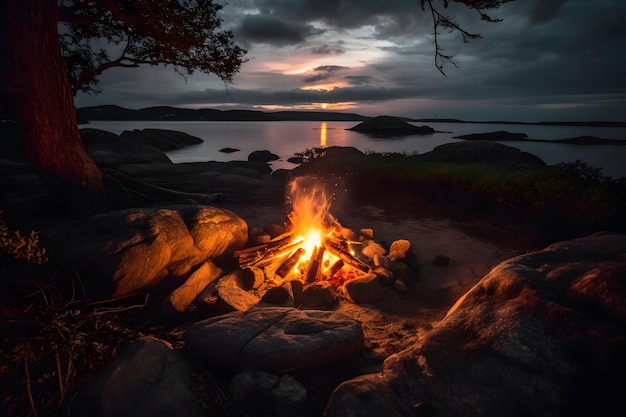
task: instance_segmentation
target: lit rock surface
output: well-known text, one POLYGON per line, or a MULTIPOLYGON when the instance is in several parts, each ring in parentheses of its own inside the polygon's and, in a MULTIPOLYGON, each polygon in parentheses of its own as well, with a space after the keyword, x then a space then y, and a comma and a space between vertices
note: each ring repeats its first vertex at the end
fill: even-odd
POLYGON ((278 373, 290 370, 314 368, 349 357, 359 352, 363 348, 364 340, 362 328, 358 322, 342 314, 330 311, 299 310, 287 307, 264 307, 252 309, 246 312, 235 312, 211 318, 193 324, 186 330, 185 343, 192 353, 216 365, 232 369, 252 369, 278 373))
POLYGON ((75 266, 91 295, 102 297, 112 296, 117 297, 131 294, 163 284, 175 287, 181 284, 193 270, 207 260, 214 260, 231 255, 233 251, 242 247, 247 239, 247 223, 231 211, 208 206, 188 205, 157 209, 129 209, 100 214, 71 225, 57 233, 51 240, 55 255, 75 266))
POLYGON ((411 347, 386 359, 382 373, 362 376, 345 382, 336 389, 327 406, 326 416, 454 416, 507 416, 626 415, 626 339, 626 235, 597 234, 592 236, 553 244, 541 251, 516 257, 499 264, 460 299, 442 322, 411 347))

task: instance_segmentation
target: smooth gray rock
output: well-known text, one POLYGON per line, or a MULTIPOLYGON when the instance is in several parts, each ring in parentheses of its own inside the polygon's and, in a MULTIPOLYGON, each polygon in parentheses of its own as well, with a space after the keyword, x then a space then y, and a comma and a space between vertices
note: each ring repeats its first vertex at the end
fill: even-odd
POLYGON ((351 356, 359 352, 363 347, 364 339, 362 328, 358 322, 342 314, 330 311, 299 310, 287 307, 260 307, 251 309, 246 312, 235 312, 194 323, 187 330, 185 336, 186 345, 194 354, 214 364, 232 369, 252 369, 278 373, 300 369, 309 369, 328 364, 351 356))
POLYGON ((386 359, 382 373, 364 376, 343 383, 334 392, 327 406, 326 417, 369 416, 458 416, 548 416, 591 415, 616 416, 626 415, 626 321, 626 235, 597 234, 588 237, 557 243, 537 252, 519 256, 499 264, 458 300, 444 319, 413 346, 386 359))

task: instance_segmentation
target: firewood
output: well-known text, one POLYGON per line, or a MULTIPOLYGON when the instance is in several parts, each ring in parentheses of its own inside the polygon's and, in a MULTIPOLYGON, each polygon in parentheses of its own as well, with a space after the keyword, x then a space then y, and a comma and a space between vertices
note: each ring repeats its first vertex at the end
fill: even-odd
POLYGON ((305 248, 300 247, 283 262, 280 265, 275 271, 275 275, 279 276, 279 277, 284 279, 292 270, 299 260, 305 252, 305 248))
POLYGON ((352 256, 347 250, 340 246, 338 246, 334 243, 329 240, 325 246, 327 250, 337 256, 347 264, 356 269, 363 272, 370 272, 370 267, 361 261, 352 256))
POLYGON ((262 267, 271 263, 275 257, 281 256, 281 254, 288 253, 294 250, 297 245, 296 243, 291 243, 290 240, 285 237, 269 248, 265 250, 259 250, 255 252, 244 253, 239 255, 238 259, 240 267, 244 268, 253 266, 262 267))
POLYGON ((305 282, 313 282, 319 279, 321 268, 322 259, 325 251, 324 246, 320 247, 316 247, 306 267, 305 271, 303 275, 305 278, 305 282))
POLYGON ((292 232, 287 232, 265 243, 249 247, 234 251, 233 254, 236 257, 246 254, 253 253, 260 251, 265 251, 280 245, 288 241, 292 235, 292 232))
POLYGON ((338 271, 342 269, 344 265, 344 261, 340 259, 339 259, 329 268, 328 273, 328 279, 331 279, 338 271))
POLYGON ((246 262, 240 262, 240 267, 255 267, 262 268, 275 262, 275 261, 292 252, 299 246, 300 242, 296 242, 298 243, 285 244, 275 250, 268 251, 263 254, 256 259, 246 262))

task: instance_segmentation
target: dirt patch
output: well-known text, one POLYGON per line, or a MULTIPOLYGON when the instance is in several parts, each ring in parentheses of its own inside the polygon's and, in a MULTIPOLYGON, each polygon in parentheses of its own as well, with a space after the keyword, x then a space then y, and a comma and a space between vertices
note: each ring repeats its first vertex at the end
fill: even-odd
MULTIPOLYGON (((374 229, 374 240, 386 246, 399 239, 405 239, 411 242, 413 252, 419 257, 419 276, 405 293, 390 287, 385 288, 385 298, 380 302, 360 305, 342 301, 335 309, 361 322, 365 334, 366 348, 362 359, 358 365, 362 373, 379 372, 385 358, 410 346, 442 319, 455 301, 475 284, 494 266, 525 251, 516 239, 503 243, 505 230, 500 226, 469 221, 462 222, 445 218, 429 216, 416 211, 411 215, 401 211, 392 211, 388 207, 372 206, 354 208, 334 215, 342 225, 357 232, 362 228, 374 229), (432 263, 439 254, 450 259, 449 265, 437 266, 432 263)), ((249 227, 263 228, 271 224, 283 224, 290 209, 287 205, 261 206, 236 205, 229 208, 248 222, 249 227)))

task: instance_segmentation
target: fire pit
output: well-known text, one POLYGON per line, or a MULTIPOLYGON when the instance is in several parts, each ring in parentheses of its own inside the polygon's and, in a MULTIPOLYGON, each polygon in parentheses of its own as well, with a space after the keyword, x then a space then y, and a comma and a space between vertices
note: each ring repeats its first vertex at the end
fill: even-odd
POLYGON ((235 252, 234 255, 243 274, 260 283, 257 292, 262 295, 275 288, 290 288, 296 305, 300 300, 298 295, 312 285, 317 291, 321 287, 351 301, 375 301, 383 291, 376 292, 375 288, 390 285, 401 291, 406 291, 416 271, 403 262, 412 256, 409 242, 405 240, 394 241, 388 251, 373 239, 373 230, 363 228, 359 234, 342 226, 330 212, 333 196, 327 193, 323 184, 313 177, 299 177, 290 183, 288 191, 293 209, 287 216, 283 232, 272 238, 266 235, 269 240, 259 243, 252 240, 253 244, 235 252), (375 292, 363 297, 362 293, 365 286, 372 286, 375 292))

